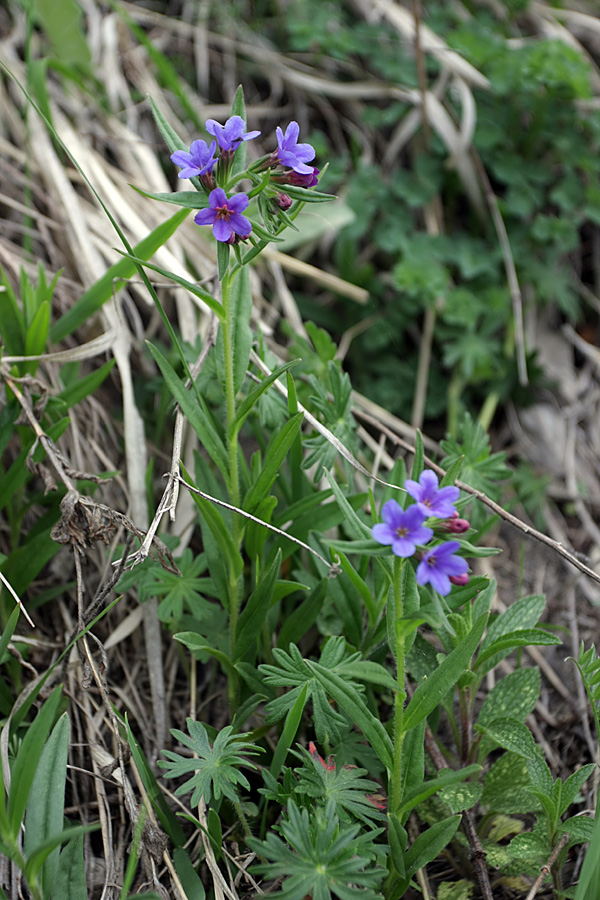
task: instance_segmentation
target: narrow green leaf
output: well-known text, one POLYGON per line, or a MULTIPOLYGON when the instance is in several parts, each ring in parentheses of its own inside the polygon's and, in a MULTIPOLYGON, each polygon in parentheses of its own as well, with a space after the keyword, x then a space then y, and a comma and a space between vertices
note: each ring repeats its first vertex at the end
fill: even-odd
POLYGON ((87 396, 93 393, 103 382, 115 365, 115 360, 111 359, 95 371, 86 376, 77 379, 74 383, 69 385, 58 394, 58 398, 62 400, 68 409, 74 406, 87 396))
POLYGON ((424 448, 420 430, 417 429, 415 441, 415 448, 412 468, 411 471, 411 479, 418 481, 424 467, 424 448))
POLYGON ((427 799, 446 787, 460 783, 481 771, 481 766, 474 764, 457 771, 443 771, 434 779, 422 782, 422 784, 417 785, 404 796, 402 796, 402 804, 397 812, 401 822, 405 822, 412 810, 427 799))
POLYGON ((13 766, 7 809, 10 827, 13 835, 17 835, 21 826, 27 802, 39 760, 52 725, 61 699, 62 687, 59 685, 54 689, 37 714, 33 722, 28 728, 13 766))
POLYGON ((307 666, 313 673, 326 692, 347 714, 362 732, 370 743, 382 763, 391 771, 393 756, 393 749, 391 740, 380 720, 373 715, 359 695, 342 678, 315 662, 309 660, 305 660, 307 666))
POLYGON ((124 725, 133 760, 136 766, 137 770, 152 803, 163 828, 176 847, 184 846, 186 839, 185 834, 173 812, 168 805, 150 766, 132 733, 127 716, 125 716, 124 725))
POLYGON ((269 771, 276 778, 278 777, 286 758, 288 752, 293 742, 301 723, 308 689, 308 681, 302 688, 292 707, 290 709, 286 717, 284 726, 275 751, 269 771))
MULTIPOLYGON (((35 774, 26 809, 24 849, 26 857, 30 857, 35 847, 62 830, 63 826, 64 804, 70 727, 68 714, 65 712, 59 719, 43 748, 35 774)), ((55 878, 59 862, 59 852, 57 848, 47 858, 43 864, 39 879, 44 893, 49 894, 55 878)))
POLYGON ((195 493, 191 493, 192 498, 199 509, 213 536, 236 578, 240 576, 243 570, 243 559, 236 547, 229 528, 215 505, 209 501, 195 493))
POLYGON ((250 392, 240 404, 237 410, 235 418, 230 427, 230 437, 234 437, 237 433, 248 415, 253 408, 260 397, 277 378, 302 361, 299 359, 296 359, 284 364, 273 371, 270 376, 265 379, 250 392))
POLYGON ((315 622, 322 608, 327 595, 329 579, 324 577, 311 591, 307 598, 284 620, 277 644, 278 648, 287 648, 291 642, 297 644, 315 622))
MULTIPOLYGON (((82 294, 72 307, 54 323, 50 330, 50 338, 55 343, 61 341, 90 319, 118 289, 120 281, 128 281, 137 271, 135 263, 127 256, 112 265, 98 281, 82 294)), ((132 249, 136 259, 147 260, 168 240, 188 215, 188 211, 184 209, 177 212, 165 222, 158 226, 132 249)))
POLYGON ((308 203, 319 203, 332 201, 337 199, 337 196, 325 193, 289 184, 285 186, 285 193, 289 195, 292 199, 308 203))
MULTIPOLYGON (((249 363, 250 352, 253 338, 250 323, 252 311, 252 299, 248 267, 244 267, 237 272, 230 289, 228 318, 231 323, 234 389, 236 394, 240 389, 244 380, 249 363)), ((218 369, 225 394, 225 365, 223 335, 223 328, 227 327, 224 322, 217 336, 216 350, 218 369)))
POLYGON ((143 190, 130 183, 130 187, 138 193, 148 198, 177 205, 183 208, 199 210, 208 207, 208 195, 201 191, 187 191, 165 192, 155 193, 143 190))
POLYGON ((423 680, 418 686, 406 709, 404 717, 404 728, 406 732, 414 727, 432 712, 464 672, 468 670, 470 662, 482 636, 487 620, 487 614, 480 617, 469 634, 442 662, 429 678, 423 680))
POLYGON ((217 241, 218 276, 220 281, 223 281, 228 271, 229 259, 230 245, 221 241, 217 241))
POLYGON ((269 492, 273 483, 278 475, 286 455, 300 428, 303 420, 303 413, 298 413, 295 417, 287 421, 283 427, 269 444, 261 473, 245 495, 243 503, 245 511, 252 512, 258 504, 269 492))
MULTIPOLYGON (((158 349, 148 342, 146 343, 164 378, 168 388, 205 448, 223 474, 228 473, 228 456, 222 441, 208 418, 173 369, 168 361, 158 349)), ((194 494, 194 499, 200 499, 194 494)))
POLYGON ((201 299, 215 314, 221 321, 223 317, 223 310, 221 304, 209 293, 197 285, 180 276, 157 265, 148 262, 142 259, 125 254, 123 256, 168 278, 175 283, 185 288, 191 293, 201 299))
MULTIPOLYGON (((27 330, 25 341, 25 355, 41 355, 45 350, 48 337, 50 316, 50 304, 44 301, 38 308, 27 330)), ((37 368, 37 361, 32 361, 33 365, 37 368)))
POLYGON ((255 645, 258 637, 264 625, 279 572, 281 563, 281 549, 279 549, 270 567, 263 575, 259 583, 250 596, 239 617, 236 630, 236 637, 235 654, 232 660, 234 664, 245 657, 246 653, 255 645))
POLYGON ((181 632, 173 635, 174 638, 182 643, 191 651, 207 653, 221 663, 226 674, 235 682, 237 679, 237 674, 227 654, 221 651, 208 645, 202 635, 195 632, 181 632))
POLYGON ((374 628, 377 618, 377 609, 371 590, 365 582, 356 571, 343 551, 337 547, 341 568, 348 576, 353 586, 361 598, 366 608, 370 627, 374 628))
POLYGON ((426 831, 418 836, 406 854, 405 861, 407 876, 412 876, 417 870, 422 868, 437 858, 440 853, 453 837, 461 821, 461 815, 455 815, 434 824, 426 831))

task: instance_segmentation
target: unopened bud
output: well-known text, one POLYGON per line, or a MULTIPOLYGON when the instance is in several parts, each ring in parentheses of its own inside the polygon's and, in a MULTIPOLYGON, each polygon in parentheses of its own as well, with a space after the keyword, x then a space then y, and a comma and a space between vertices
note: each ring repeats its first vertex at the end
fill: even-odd
POLYGON ((442 523, 442 527, 445 531, 457 534, 464 533, 470 529, 470 522, 467 520, 459 517, 458 513, 456 513, 442 523))
POLYGON ((291 197, 287 194, 278 192, 274 200, 277 207, 283 211, 287 211, 292 205, 293 201, 291 197))
POLYGON ((468 572, 463 574, 454 576, 449 576, 449 579, 452 584, 459 586, 464 586, 468 584, 469 580, 469 576, 468 572))

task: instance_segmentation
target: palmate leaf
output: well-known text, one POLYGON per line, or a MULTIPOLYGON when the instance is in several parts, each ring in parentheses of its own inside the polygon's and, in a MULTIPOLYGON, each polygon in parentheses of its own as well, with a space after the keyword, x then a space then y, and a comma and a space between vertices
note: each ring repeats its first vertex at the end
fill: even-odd
POLYGON ((268 861, 255 868, 270 878, 284 877, 282 890, 271 895, 282 900, 301 900, 308 895, 319 900, 330 900, 333 896, 345 900, 380 900, 378 889, 386 872, 376 861, 378 851, 372 841, 383 829, 376 829, 360 834, 360 825, 342 826, 335 812, 335 803, 330 799, 325 809, 315 809, 311 816, 307 810, 300 811, 291 800, 287 808, 287 818, 280 824, 284 841, 271 832, 263 842, 250 838, 247 843, 259 856, 268 861))
POLYGON ((252 743, 242 740, 243 735, 232 735, 232 726, 227 726, 219 732, 211 749, 206 730, 203 725, 188 717, 186 721, 189 736, 176 729, 171 730, 172 735, 195 754, 197 758, 186 758, 175 752, 163 750, 166 760, 158 760, 158 766, 166 770, 165 777, 170 778, 184 776, 191 772, 195 773, 190 779, 176 789, 175 794, 179 796, 193 791, 191 805, 196 806, 203 797, 207 805, 213 797, 218 800, 222 795, 235 803, 239 801, 238 785, 248 789, 250 785, 244 774, 239 771, 240 766, 256 768, 255 764, 244 758, 250 755, 256 755, 262 750, 252 743))
POLYGON ((339 764, 329 765, 318 756, 314 757, 303 747, 301 753, 294 754, 304 758, 304 766, 299 772, 299 781, 295 792, 314 798, 318 806, 333 801, 336 814, 342 822, 348 823, 356 819, 369 824, 373 820, 385 818, 380 806, 379 798, 375 800, 374 795, 380 795, 381 787, 377 782, 365 777, 367 770, 352 766, 344 766, 339 764))
MULTIPOLYGON (((315 731, 319 743, 339 742, 343 730, 346 726, 346 719, 329 704, 325 690, 295 645, 290 643, 289 653, 277 648, 272 652, 277 665, 260 665, 259 670, 265 676, 264 680, 266 684, 290 689, 286 693, 265 705, 267 725, 278 721, 286 716, 304 687, 306 686, 306 701, 312 700, 314 713, 315 731)), ((338 676, 343 677, 349 688, 359 693, 364 691, 364 687, 359 683, 344 675, 344 668, 346 664, 354 662, 361 656, 357 653, 346 655, 346 644, 344 638, 336 637, 329 640, 323 650, 320 661, 321 666, 335 672, 338 676)))

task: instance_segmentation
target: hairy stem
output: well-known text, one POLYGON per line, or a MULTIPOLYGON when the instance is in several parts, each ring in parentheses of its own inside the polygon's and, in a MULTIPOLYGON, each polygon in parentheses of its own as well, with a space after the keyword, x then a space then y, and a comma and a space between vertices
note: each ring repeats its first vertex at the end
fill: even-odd
POLYGON ((401 802, 402 752, 404 737, 404 706, 406 698, 405 683, 405 645, 404 636, 401 636, 397 624, 403 617, 402 575, 404 559, 395 557, 394 562, 394 622, 396 639, 397 687, 394 705, 394 752, 391 797, 391 812, 397 812, 401 802))

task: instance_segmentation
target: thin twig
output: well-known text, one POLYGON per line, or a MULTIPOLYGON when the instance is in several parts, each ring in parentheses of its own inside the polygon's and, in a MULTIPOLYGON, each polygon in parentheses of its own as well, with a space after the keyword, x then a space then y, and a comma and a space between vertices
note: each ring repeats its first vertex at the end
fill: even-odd
MULTIPOLYGON (((470 810, 465 810, 462 814, 462 820, 463 828, 471 850, 470 857, 478 882, 482 897, 486 900, 494 900, 486 864, 487 855, 481 843, 474 824, 470 810)), ((426 723, 425 734, 425 747, 438 771, 447 767, 447 762, 438 748, 430 726, 426 723)))
POLYGON ((570 838, 569 834, 563 834, 544 866, 542 866, 540 874, 532 887, 525 900, 533 900, 533 899, 542 885, 544 880, 551 870, 551 868, 556 861, 560 853, 567 844, 570 838))

